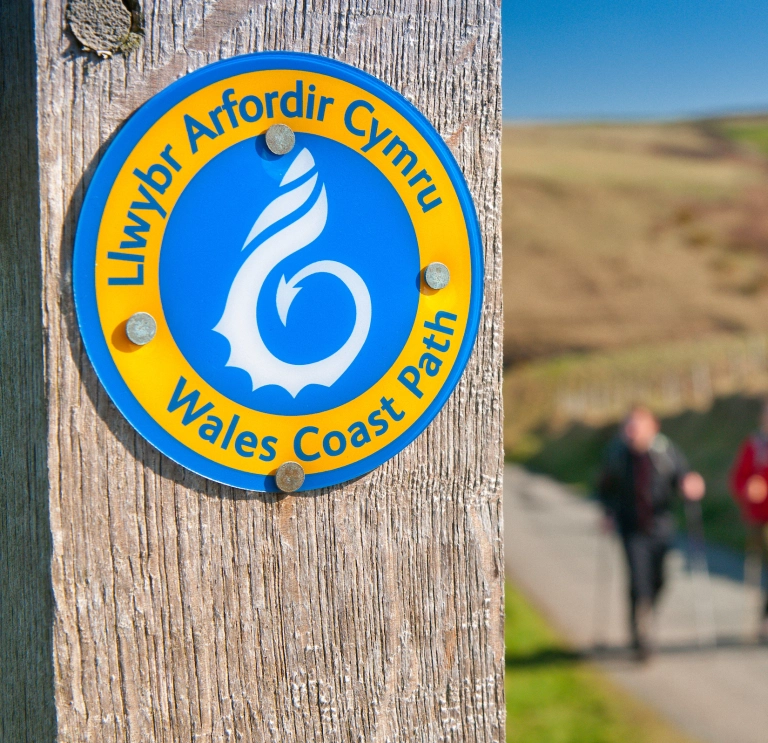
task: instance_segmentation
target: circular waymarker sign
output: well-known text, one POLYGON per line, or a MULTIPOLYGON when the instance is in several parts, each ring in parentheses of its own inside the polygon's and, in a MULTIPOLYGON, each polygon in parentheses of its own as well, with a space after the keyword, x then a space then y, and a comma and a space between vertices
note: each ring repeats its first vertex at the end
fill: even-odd
POLYGON ((448 398, 466 364, 477 332, 482 294, 481 240, 472 201, 458 167, 439 135, 413 106, 382 82, 345 64, 302 53, 259 53, 212 64, 177 81, 147 102, 125 125, 103 157, 85 198, 75 244, 74 285, 79 322, 87 351, 107 392, 137 431, 170 458, 205 477, 244 489, 275 491, 284 478, 292 491, 334 485, 368 472, 404 448, 428 425, 448 398))

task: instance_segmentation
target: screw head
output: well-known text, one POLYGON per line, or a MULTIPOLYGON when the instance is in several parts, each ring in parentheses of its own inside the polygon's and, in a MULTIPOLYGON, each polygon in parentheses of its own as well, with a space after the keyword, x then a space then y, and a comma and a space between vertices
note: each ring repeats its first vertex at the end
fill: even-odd
POLYGON ((295 134, 286 124, 273 124, 267 130, 265 136, 267 147, 273 154, 280 155, 284 155, 291 151, 295 144, 295 134))
POLYGON ((149 313, 143 312, 137 312, 130 317, 126 324, 126 334, 128 338, 133 344, 141 346, 147 344, 155 337, 157 329, 156 321, 149 313))
POLYGON ((294 461, 287 461, 280 465, 276 474, 276 484, 281 491, 288 493, 294 492, 300 488, 304 482, 305 478, 305 474, 302 466, 294 461))
POLYGON ((445 288, 448 284, 450 280, 450 274, 449 270, 443 263, 437 262, 431 262, 426 268, 424 272, 424 278, 427 285, 431 288, 437 290, 445 288))

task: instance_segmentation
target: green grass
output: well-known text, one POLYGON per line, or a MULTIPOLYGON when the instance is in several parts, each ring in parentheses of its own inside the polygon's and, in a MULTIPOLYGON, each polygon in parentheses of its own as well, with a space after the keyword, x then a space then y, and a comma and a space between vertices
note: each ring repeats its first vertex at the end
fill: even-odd
POLYGON ((763 154, 768 156, 768 122, 764 119, 746 119, 742 121, 734 120, 726 121, 721 127, 721 131, 724 136, 741 144, 745 144, 757 150, 763 154))
POLYGON ((509 584, 506 593, 506 649, 507 743, 685 743, 689 740, 644 706, 613 685, 598 671, 586 664, 562 642, 538 612, 509 584))

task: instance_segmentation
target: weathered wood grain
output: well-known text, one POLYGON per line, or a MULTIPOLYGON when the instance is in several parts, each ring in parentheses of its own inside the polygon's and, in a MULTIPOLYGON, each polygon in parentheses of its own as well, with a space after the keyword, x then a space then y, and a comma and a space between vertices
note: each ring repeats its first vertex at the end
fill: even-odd
MULTIPOLYGON (((145 38, 137 52, 105 59, 84 51, 66 27, 65 0, 36 0, 37 126, 39 162, 39 242, 25 260, 43 259, 32 299, 42 297, 42 319, 28 348, 45 354, 45 408, 36 415, 31 434, 47 421, 47 512, 42 515, 52 534, 52 672, 59 741, 502 741, 504 737, 501 488, 502 469, 500 207, 500 15, 498 2, 387 0, 266 1, 144 0, 145 38), (418 106, 442 133, 464 171, 481 218, 486 258, 485 302, 478 344, 458 389, 429 430, 391 462, 353 483, 296 497, 275 498, 223 487, 192 475, 159 454, 130 428, 101 389, 79 339, 70 283, 73 235, 83 196, 101 153, 121 122, 148 97, 181 75, 217 59, 268 48, 309 51, 341 59, 381 77, 418 106)), ((18 395, 34 395, 39 366, 30 350, 25 386, 18 395)), ((8 740, 24 740, 22 721, 11 723, 8 740)), ((24 311, 41 316, 31 299, 24 311)), ((40 462, 35 477, 46 477, 40 462)))

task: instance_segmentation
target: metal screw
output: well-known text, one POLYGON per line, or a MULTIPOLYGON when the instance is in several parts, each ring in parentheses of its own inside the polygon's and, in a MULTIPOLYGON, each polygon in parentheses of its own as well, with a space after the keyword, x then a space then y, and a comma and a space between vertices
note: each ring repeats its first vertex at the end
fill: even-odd
POLYGON ((129 318, 126 324, 126 334, 129 340, 136 345, 142 346, 148 343, 155 337, 157 329, 156 321, 149 313, 143 312, 137 312, 129 318))
POLYGON ((271 152, 277 155, 284 155, 291 151, 295 144, 295 136, 293 131, 286 124, 274 124, 267 129, 265 137, 267 146, 271 152))
POLYGON ((287 461, 280 465, 275 476, 277 487, 282 491, 288 493, 294 492, 300 488, 304 482, 305 478, 305 474, 301 465, 292 461, 287 461))
POLYGON ((443 263, 437 262, 431 262, 426 268, 424 272, 425 283, 431 288, 437 290, 445 288, 448 284, 450 280, 450 274, 449 270, 443 263))

